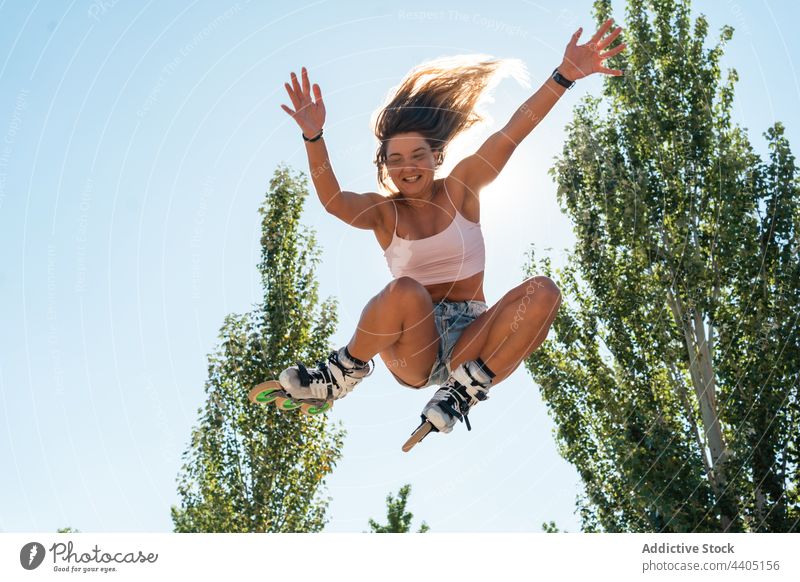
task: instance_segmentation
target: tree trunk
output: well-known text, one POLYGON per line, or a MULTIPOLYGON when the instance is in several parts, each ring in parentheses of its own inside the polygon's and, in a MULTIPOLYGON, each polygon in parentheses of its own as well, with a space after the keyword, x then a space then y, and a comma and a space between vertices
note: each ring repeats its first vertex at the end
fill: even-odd
MULTIPOLYGON (((683 330, 689 357, 689 369, 695 393, 700 410, 705 435, 711 458, 711 469, 710 480, 719 504, 726 490, 727 481, 724 466, 726 452, 716 404, 715 381, 708 350, 703 323, 699 313, 695 309, 691 320, 684 316, 684 310, 680 298, 667 289, 668 303, 678 326, 683 330)), ((728 531, 733 520, 726 510, 721 509, 721 519, 723 530, 728 531)))

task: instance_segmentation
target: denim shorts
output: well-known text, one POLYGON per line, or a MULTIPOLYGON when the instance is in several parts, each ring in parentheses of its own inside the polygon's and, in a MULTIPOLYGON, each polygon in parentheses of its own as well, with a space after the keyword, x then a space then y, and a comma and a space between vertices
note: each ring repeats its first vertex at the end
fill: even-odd
POLYGON ((467 301, 443 301, 435 304, 433 310, 435 325, 440 337, 438 352, 427 381, 423 386, 413 386, 404 382, 392 372, 395 377, 402 385, 413 388, 420 388, 432 385, 442 385, 451 374, 450 363, 454 346, 464 330, 480 315, 489 309, 486 302, 478 300, 469 300, 467 301))

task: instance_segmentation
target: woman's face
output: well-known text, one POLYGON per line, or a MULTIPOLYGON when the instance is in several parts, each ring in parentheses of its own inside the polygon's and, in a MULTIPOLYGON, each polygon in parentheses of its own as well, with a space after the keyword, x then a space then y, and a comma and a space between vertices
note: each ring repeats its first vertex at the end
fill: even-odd
POLYGON ((425 198, 429 196, 433 186, 434 174, 437 166, 435 154, 431 149, 429 144, 419 132, 409 132, 395 135, 388 140, 386 152, 386 167, 390 178, 401 193, 406 196, 425 198))

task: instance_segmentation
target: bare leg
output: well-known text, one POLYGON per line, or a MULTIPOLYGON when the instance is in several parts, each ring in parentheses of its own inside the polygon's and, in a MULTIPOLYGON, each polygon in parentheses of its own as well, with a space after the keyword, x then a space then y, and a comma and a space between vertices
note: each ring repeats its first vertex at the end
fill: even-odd
POLYGON ((438 352, 439 336, 433 318, 433 303, 427 290, 415 280, 407 277, 401 277, 391 282, 364 306, 357 328, 347 346, 350 353, 353 357, 366 361, 379 354, 391 371, 407 383, 417 385, 425 382, 438 352))
POLYGON ((536 276, 527 280, 507 293, 502 299, 473 322, 463 333, 455 345, 451 362, 451 369, 458 367, 461 363, 480 357, 496 375, 492 382, 493 387, 510 375, 546 338, 561 302, 560 292, 553 281, 543 276, 536 276))

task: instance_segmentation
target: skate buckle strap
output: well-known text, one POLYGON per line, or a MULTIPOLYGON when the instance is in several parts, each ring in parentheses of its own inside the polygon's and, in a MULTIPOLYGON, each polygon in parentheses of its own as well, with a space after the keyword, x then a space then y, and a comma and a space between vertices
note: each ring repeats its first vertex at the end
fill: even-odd
MULTIPOLYGON (((328 359, 332 364, 336 365, 341 371, 344 376, 352 376, 355 371, 363 369, 364 366, 368 369, 367 373, 362 379, 371 375, 374 370, 374 359, 371 359, 362 366, 357 366, 353 368, 349 368, 342 364, 339 358, 338 352, 333 351, 328 359)), ((335 399, 332 392, 332 387, 330 383, 328 386, 328 399, 335 399)), ((351 392, 353 387, 344 386, 340 387, 345 394, 351 392)), ((331 379, 331 383, 338 385, 332 377, 331 379)))
MULTIPOLYGON (((317 369, 310 371, 301 361, 297 361, 298 378, 302 387, 311 389, 316 398, 323 400, 332 401, 345 395, 352 389, 345 381, 341 387, 329 367, 335 366, 340 370, 343 376, 351 376, 354 370, 346 367, 340 361, 335 351, 328 356, 327 362, 321 359, 317 363, 317 369), (312 388, 311 383, 317 384, 312 388), (338 394, 334 393, 338 390, 338 394)), ((374 370, 374 361, 372 358, 368 364, 368 372, 364 377, 369 376, 374 370)))
POLYGON ((326 366, 326 363, 321 360, 317 362, 317 365, 320 369, 324 380, 325 380, 327 391, 327 400, 329 401, 333 400, 333 392, 332 385, 334 382, 334 380, 326 366))
POLYGON ((307 369, 303 363, 299 361, 296 362, 298 369, 298 375, 300 380, 301 386, 305 387, 309 387, 312 378, 311 377, 307 369))
POLYGON ((331 355, 331 361, 335 363, 345 375, 350 375, 356 370, 360 370, 366 367, 368 371, 364 378, 370 376, 374 371, 374 358, 371 358, 368 362, 364 362, 363 366, 358 364, 354 361, 354 367, 350 368, 344 367, 341 363, 337 352, 333 352, 331 355))
POLYGON ((457 382, 456 385, 448 388, 448 392, 452 398, 441 401, 439 404, 445 411, 460 421, 465 423, 468 431, 471 431, 471 426, 468 417, 470 406, 468 401, 462 395, 459 387, 466 389, 467 388, 457 382), (455 406, 450 405, 452 400, 455 406))
POLYGON ((333 380, 323 361, 316 362, 320 370, 313 375, 308 370, 302 362, 297 361, 298 370, 298 374, 300 381, 302 387, 309 387, 312 381, 319 380, 315 376, 321 376, 326 385, 329 400, 333 399, 332 385, 333 380))
POLYGON ((468 417, 468 413, 462 413, 457 409, 452 407, 448 402, 444 401, 439 405, 447 411, 447 412, 460 421, 465 422, 468 431, 471 431, 471 426, 468 417))
POLYGON ((465 392, 479 401, 483 401, 489 398, 488 391, 488 387, 483 383, 478 380, 470 373, 469 369, 465 365, 464 370, 471 380, 471 386, 465 386, 465 392))

